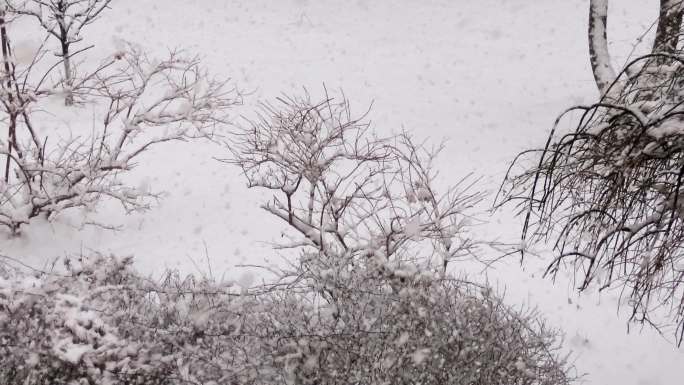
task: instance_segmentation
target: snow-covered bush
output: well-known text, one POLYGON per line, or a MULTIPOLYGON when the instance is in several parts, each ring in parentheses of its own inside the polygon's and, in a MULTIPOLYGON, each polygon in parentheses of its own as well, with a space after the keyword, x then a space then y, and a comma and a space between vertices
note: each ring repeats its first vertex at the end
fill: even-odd
POLYGON ((382 278, 371 272, 354 271, 336 275, 329 271, 305 280, 332 296, 307 291, 302 284, 285 287, 270 286, 266 291, 236 293, 229 286, 169 272, 161 282, 143 278, 132 269, 132 258, 98 257, 67 261, 65 273, 5 273, 0 282, 0 379, 3 384, 217 384, 231 383, 252 384, 422 383, 427 384, 569 384, 568 365, 557 357, 558 333, 540 323, 534 312, 514 310, 504 304, 490 289, 463 280, 441 279, 410 269, 395 270, 395 278, 382 278), (397 291, 391 287, 399 275, 403 286, 397 291))
MULTIPOLYGON (((27 15, 1 9, 0 14, 1 39, 3 56, 0 68, 0 104, 9 136, 0 140, 0 155, 4 160, 0 192, 0 224, 15 233, 32 218, 42 214, 51 219, 66 209, 79 208, 92 212, 105 197, 120 202, 125 210, 137 210, 147 208, 151 199, 159 196, 155 192, 124 183, 120 177, 135 166, 139 156, 151 147, 164 142, 210 136, 216 125, 225 121, 228 108, 240 102, 240 93, 226 87, 226 82, 212 78, 201 65, 200 60, 174 50, 164 58, 154 58, 132 45, 124 45, 96 65, 94 60, 83 60, 83 70, 79 71, 72 65, 67 91, 63 81, 54 77, 55 70, 65 58, 60 56, 56 62, 51 60, 49 39, 34 50, 28 49, 22 60, 16 60, 10 38, 12 21, 27 15), (54 126, 65 109, 52 101, 66 96, 85 119, 71 119, 67 127, 54 126)), ((74 2, 73 13, 85 2, 74 2)), ((69 55, 85 55, 86 49, 69 55)), ((104 6, 109 2, 87 2, 104 6)))
POLYGON ((227 383, 240 376, 245 367, 240 361, 254 358, 241 356, 240 348, 249 348, 237 334, 240 328, 239 321, 245 318, 245 311, 252 311, 254 300, 248 297, 236 299, 227 286, 191 277, 182 280, 177 273, 169 272, 161 282, 143 278, 132 269, 132 258, 98 257, 67 261, 65 274, 50 273, 30 274, 20 273, 6 274, 0 281, 0 365, 0 384, 160 384, 227 383))
POLYGON ((7 384, 36 384, 125 383, 126 379, 154 377, 167 371, 162 364, 163 351, 158 351, 143 340, 121 338, 121 329, 112 320, 129 309, 123 306, 128 295, 125 288, 132 288, 126 273, 126 264, 111 258, 106 264, 84 266, 83 270, 77 272, 72 270, 64 275, 46 275, 36 276, 17 274, 2 279, 0 283, 0 354, 3 364, 0 368, 0 382, 7 384), (97 300, 107 297, 112 290, 117 301, 97 300))
POLYGON ((558 331, 544 327, 534 312, 514 310, 506 305, 487 287, 456 279, 435 279, 427 275, 404 271, 402 288, 395 292, 390 282, 376 277, 358 276, 343 283, 333 283, 332 275, 320 283, 321 294, 284 291, 267 297, 275 301, 256 323, 256 331, 260 337, 274 370, 267 383, 308 384, 502 384, 567 384, 572 382, 567 362, 557 356, 559 347, 558 331))

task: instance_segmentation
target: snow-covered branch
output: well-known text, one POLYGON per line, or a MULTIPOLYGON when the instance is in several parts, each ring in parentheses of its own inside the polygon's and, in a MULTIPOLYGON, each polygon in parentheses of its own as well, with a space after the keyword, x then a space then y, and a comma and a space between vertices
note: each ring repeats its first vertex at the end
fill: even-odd
POLYGON ((658 23, 656 30, 656 34, 653 45, 652 53, 661 53, 672 54, 677 50, 682 22, 682 14, 684 11, 684 1, 680 0, 660 0, 660 7, 658 23))

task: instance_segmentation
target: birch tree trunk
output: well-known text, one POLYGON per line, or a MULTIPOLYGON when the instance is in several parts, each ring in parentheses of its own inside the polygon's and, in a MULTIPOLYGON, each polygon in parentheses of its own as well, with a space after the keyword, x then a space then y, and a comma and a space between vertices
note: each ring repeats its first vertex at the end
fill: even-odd
POLYGON ((607 92, 608 88, 616 78, 616 74, 610 62, 607 39, 607 22, 608 0, 590 0, 590 7, 588 29, 588 36, 590 59, 591 66, 596 84, 601 95, 603 95, 607 92))

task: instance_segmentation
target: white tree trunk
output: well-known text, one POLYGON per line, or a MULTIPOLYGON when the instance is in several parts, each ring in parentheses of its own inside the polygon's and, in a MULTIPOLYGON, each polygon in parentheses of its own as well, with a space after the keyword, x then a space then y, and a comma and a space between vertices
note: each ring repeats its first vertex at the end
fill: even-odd
POLYGON ((590 60, 593 73, 599 92, 603 95, 608 91, 608 88, 616 78, 616 74, 610 62, 607 39, 607 22, 608 0, 591 0, 590 5, 588 34, 589 46, 590 60))

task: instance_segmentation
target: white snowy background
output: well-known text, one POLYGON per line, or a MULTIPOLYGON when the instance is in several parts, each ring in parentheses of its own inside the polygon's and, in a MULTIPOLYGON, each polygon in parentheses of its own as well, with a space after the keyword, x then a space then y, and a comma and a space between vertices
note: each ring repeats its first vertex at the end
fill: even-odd
MULTIPOLYGON (((115 0, 111 11, 85 32, 85 43, 97 44, 89 55, 96 57, 113 53, 122 39, 135 42, 154 54, 176 47, 201 55, 204 63, 215 75, 232 78, 237 87, 250 92, 233 116, 249 115, 259 100, 271 100, 282 93, 296 94, 306 87, 313 96, 321 96, 323 88, 342 89, 360 114, 373 102, 370 118, 380 132, 408 130, 418 137, 449 141, 439 163, 441 183, 452 183, 471 171, 483 177, 479 188, 495 192, 512 157, 524 148, 542 144, 556 115, 569 105, 592 101, 597 94, 589 66, 586 37, 588 0, 308 0, 115 0)), ((126 216, 114 207, 101 210, 98 216, 123 227, 121 231, 75 228, 67 218, 51 223, 32 222, 21 237, 1 239, 0 252, 38 266, 60 256, 96 251, 124 255, 134 254, 140 270, 153 275, 168 267, 191 273, 211 273, 247 285, 260 279, 258 273, 234 267, 239 264, 281 263, 268 242, 277 241, 285 227, 257 207, 264 197, 247 189, 237 170, 213 159, 228 155, 226 150, 209 143, 197 142, 164 145, 145 155, 131 177, 141 186, 168 193, 150 212, 126 216)), ((506 294, 510 304, 526 303, 538 306, 545 318, 566 332, 566 344, 587 384, 660 385, 681 383, 684 352, 652 330, 632 328, 627 335, 626 317, 618 314, 615 293, 587 293, 578 297, 569 280, 560 278, 556 283, 540 278, 543 264, 534 262, 521 268, 516 256, 487 272, 487 278, 506 294)), ((633 45, 657 18, 657 0, 623 0, 611 2, 608 32, 616 67, 621 65, 633 49, 633 45)), ((482 217, 492 222, 477 229, 480 236, 516 241, 521 224, 507 211, 490 218, 486 212, 482 217)), ((91 119, 76 107, 52 119, 55 127, 76 127, 91 119)), ((41 37, 28 30, 14 32, 17 55, 38 43, 41 37)), ((473 275, 482 269, 470 263, 463 268, 473 275)), ((641 44, 648 49, 652 35, 647 33, 641 44)))

